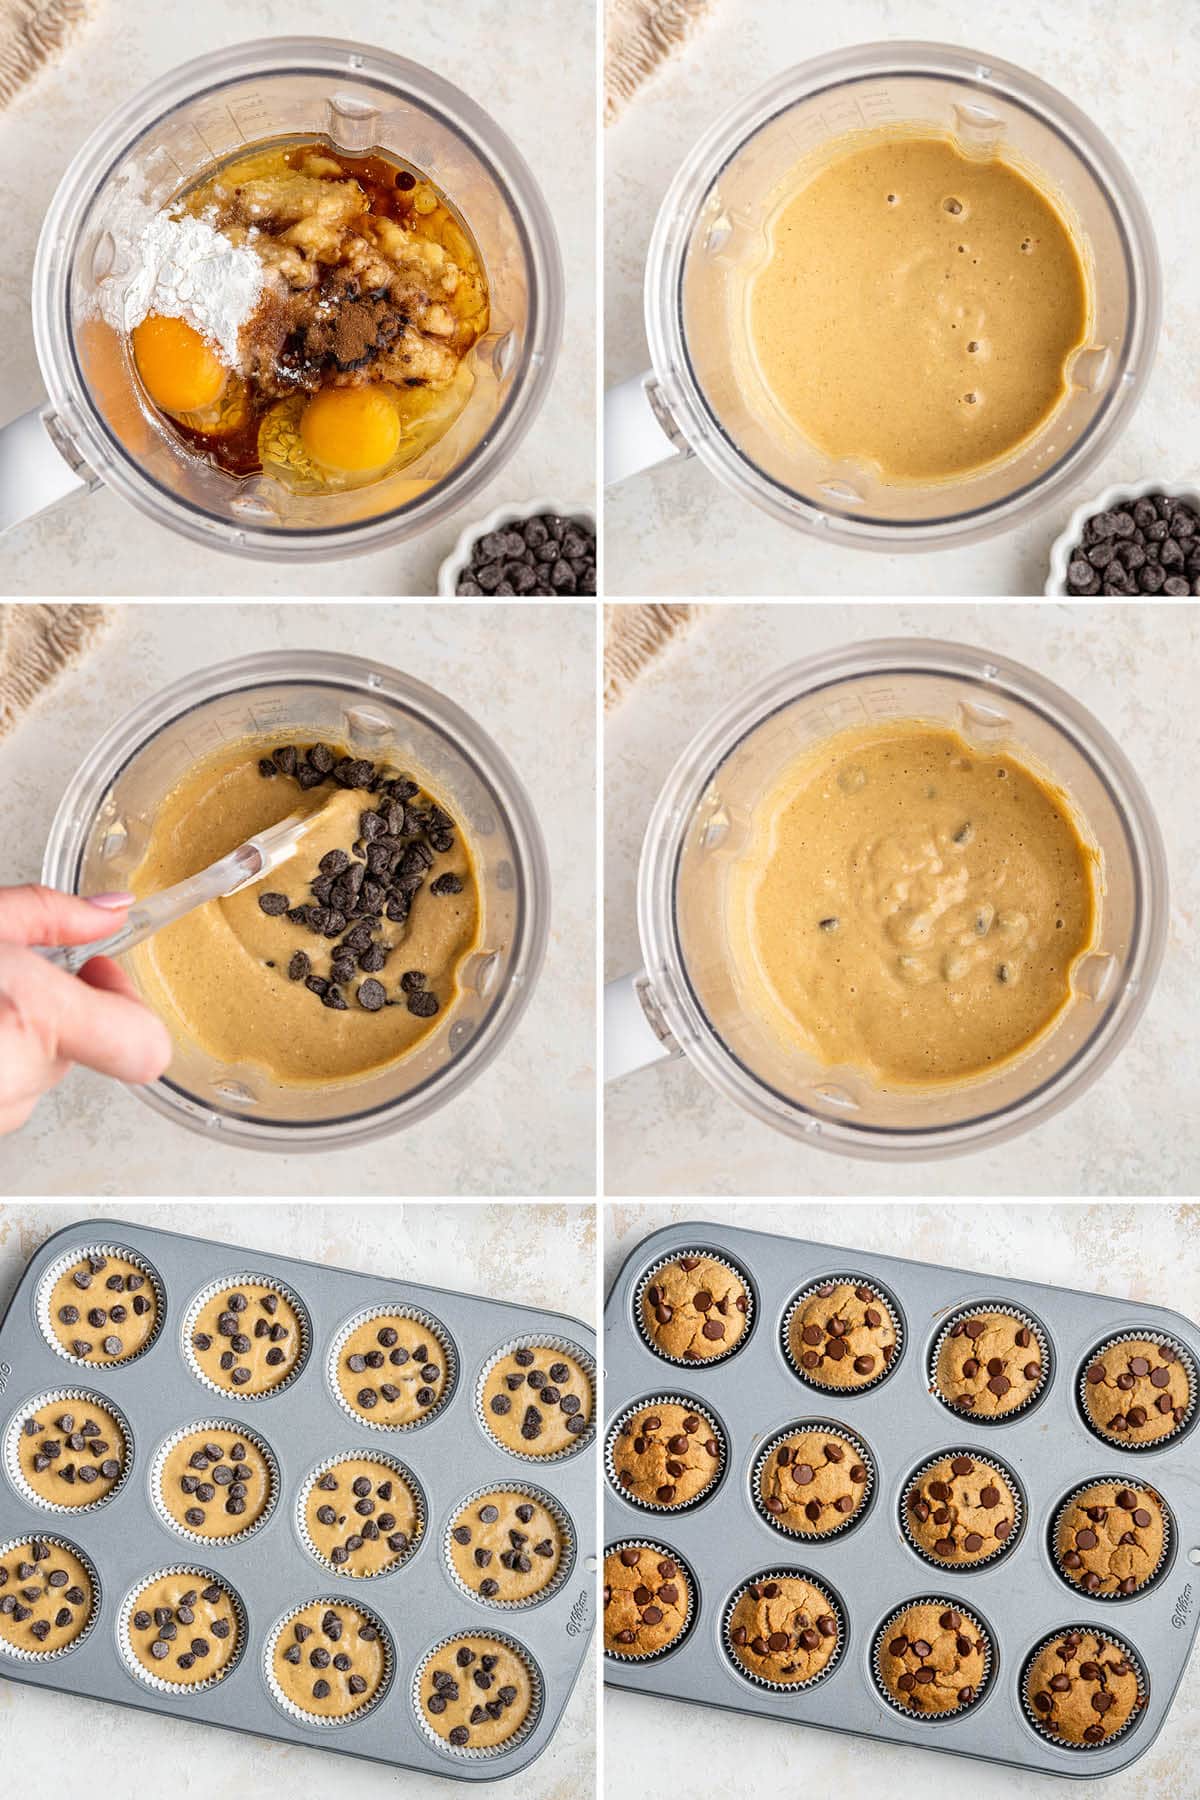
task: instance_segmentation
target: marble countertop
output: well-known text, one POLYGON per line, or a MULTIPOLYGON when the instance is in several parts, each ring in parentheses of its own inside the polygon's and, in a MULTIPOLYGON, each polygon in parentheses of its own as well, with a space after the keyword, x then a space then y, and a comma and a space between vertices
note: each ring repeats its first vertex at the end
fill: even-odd
POLYGON ((483 104, 518 146, 542 188, 558 233, 567 286, 564 334, 552 388, 540 415, 511 461, 466 508, 414 540, 362 557, 306 566, 242 560, 185 541, 104 490, 78 498, 6 534, 1 584, 7 593, 76 596, 82 584, 89 594, 432 595, 439 568, 463 527, 500 505, 548 495, 566 504, 589 501, 594 481, 595 396, 594 87, 594 16, 592 0, 522 0, 522 52, 513 50, 512 9, 506 0, 479 0, 450 10, 433 0, 376 0, 357 12, 334 0, 207 0, 205 5, 135 8, 101 4, 61 59, 0 116, 0 158, 5 224, 5 254, 0 275, 0 320, 6 351, 0 366, 0 422, 37 405, 44 395, 33 346, 29 295, 35 248, 44 214, 65 167, 100 119, 140 87, 194 56, 256 38, 302 33, 341 39, 357 36, 433 68, 483 104))
MULTIPOLYGON (((149 1226, 343 1267, 402 1270, 406 1279, 511 1298, 596 1321, 591 1279, 580 1280, 580 1267, 590 1272, 595 1254, 594 1209, 557 1205, 540 1210, 537 1234, 513 1232, 511 1209, 503 1204, 435 1206, 121 1204, 118 1216, 149 1226)), ((440 1777, 404 1772, 272 1741, 0 1681, 0 1758, 8 1768, 21 1767, 21 1791, 38 1798, 61 1789, 65 1761, 82 1766, 71 1746, 87 1746, 86 1763, 98 1793, 113 1793, 104 1771, 136 1766, 138 1791, 196 1800, 227 1792, 270 1800, 337 1791, 338 1800, 379 1800, 402 1792, 407 1800, 444 1800, 456 1790, 440 1777)), ((594 1649, 589 1654, 556 1733, 542 1756, 519 1779, 521 1800, 589 1800, 593 1792, 595 1712, 594 1649)), ((0 1317, 29 1258, 49 1235, 86 1214, 78 1205, 0 1204, 0 1317)), ((473 1783, 473 1791, 485 1797, 513 1796, 513 1782, 473 1783)))
POLYGON ((485 605, 133 605, 121 607, 82 663, 0 745, 0 768, 5 782, 6 883, 37 879, 53 813, 81 758, 117 718, 162 686, 216 661, 284 647, 346 650, 358 644, 457 700, 497 740, 526 785, 547 842, 552 888, 550 939, 541 977, 527 1011, 497 1060, 453 1102, 402 1135, 331 1153, 265 1155, 187 1133, 102 1077, 77 1069, 41 1103, 25 1129, 0 1141, 0 1190, 12 1194, 262 1194, 590 1193, 594 1191, 594 788, 594 608, 553 602, 509 611, 485 605), (498 623, 520 630, 520 657, 499 652, 498 623))
POLYGON ((607 1087, 605 1182, 609 1194, 1000 1194, 1192 1194, 1200 1178, 1200 1043, 1196 1023, 1200 952, 1197 929, 1200 820, 1182 759, 1194 755, 1196 707, 1200 702, 1200 619, 1194 606, 908 604, 841 607, 772 604, 704 607, 690 631, 655 663, 606 720, 606 954, 609 979, 641 966, 635 915, 636 868, 643 832, 658 789, 700 723, 738 692, 791 662, 841 644, 910 634, 989 646, 1046 674, 1091 709, 1123 747, 1149 792, 1166 844, 1172 889, 1166 959, 1146 1012, 1115 1064, 1070 1107, 1034 1131, 1000 1147, 937 1162, 872 1164, 810 1150, 761 1124, 716 1094, 684 1059, 660 1063, 607 1087))
POLYGON ((1200 376, 1192 349, 1200 334, 1200 234, 1196 233, 1192 145, 1181 125, 1194 100, 1193 73, 1200 50, 1200 12, 1162 0, 1122 6, 1117 0, 1060 0, 1048 8, 1001 0, 978 9, 950 0, 848 0, 838 6, 797 8, 793 0, 716 0, 710 23, 606 131, 605 382, 611 385, 649 368, 642 299, 645 258, 656 213, 676 169, 714 117, 788 67, 840 48, 892 39, 945 41, 1016 63, 1059 89, 1088 111, 1130 168, 1155 223, 1167 292, 1163 334, 1150 384, 1130 425, 1079 490, 1013 531, 977 546, 926 554, 895 555, 843 549, 797 533, 726 491, 695 459, 674 462, 610 489, 606 499, 607 590, 611 595, 1041 594, 1050 546, 1074 506, 1109 483, 1142 479, 1187 480, 1195 471, 1200 376))
MULTIPOLYGON (((1199 1221, 1195 1205, 1027 1205, 979 1206, 822 1204, 713 1206, 699 1200, 665 1206, 623 1202, 606 1207, 605 1290, 637 1243, 656 1229, 687 1220, 716 1220, 729 1225, 1145 1301, 1166 1303, 1193 1319, 1200 1317, 1200 1265, 1195 1254, 1199 1221)), ((605 1693, 605 1745, 609 1800, 658 1800, 663 1742, 686 1742, 690 1767, 704 1772, 705 1800, 733 1800, 774 1791, 830 1796, 886 1795, 891 1800, 928 1800, 929 1794, 968 1790, 973 1800, 1060 1800, 1070 1785, 1059 1779, 979 1762, 937 1762, 913 1748, 877 1743, 608 1688, 605 1693)), ((1200 1695, 1193 1659, 1157 1741, 1127 1773, 1086 1784, 1089 1792, 1119 1800, 1187 1800, 1195 1791, 1195 1769, 1200 1750, 1200 1695)))

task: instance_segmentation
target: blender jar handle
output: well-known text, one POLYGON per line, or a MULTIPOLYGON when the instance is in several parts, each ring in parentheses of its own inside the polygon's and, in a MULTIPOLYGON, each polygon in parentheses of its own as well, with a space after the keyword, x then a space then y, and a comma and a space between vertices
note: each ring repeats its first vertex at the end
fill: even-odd
POLYGON ((691 456, 691 449, 674 424, 653 373, 645 372, 609 389, 605 395, 604 430, 605 485, 610 486, 633 475, 678 457, 691 456))
POLYGON ((0 429, 0 532, 37 515, 62 500, 98 485, 98 479, 69 447, 69 441, 56 431, 56 416, 48 407, 32 409, 0 429))
POLYGON ((641 971, 607 982, 604 993, 604 1078, 606 1083, 662 1060, 681 1055, 680 1048, 664 1024, 656 1019, 656 1010, 647 975, 641 971))

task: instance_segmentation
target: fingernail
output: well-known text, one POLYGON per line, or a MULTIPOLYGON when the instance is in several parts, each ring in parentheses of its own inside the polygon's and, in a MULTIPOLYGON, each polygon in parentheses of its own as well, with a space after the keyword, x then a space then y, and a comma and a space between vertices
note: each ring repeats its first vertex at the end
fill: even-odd
POLYGON ((105 893, 87 897, 88 903, 96 907, 107 910, 118 910, 128 908, 135 900, 135 895, 126 891, 105 893))

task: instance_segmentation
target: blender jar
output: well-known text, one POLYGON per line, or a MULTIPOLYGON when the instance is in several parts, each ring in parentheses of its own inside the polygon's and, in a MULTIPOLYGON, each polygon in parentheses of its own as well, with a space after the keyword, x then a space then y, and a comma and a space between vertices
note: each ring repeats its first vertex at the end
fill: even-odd
POLYGON ((60 183, 41 232, 33 282, 33 314, 38 355, 50 403, 0 432, 0 529, 83 487, 105 481, 155 519, 204 544, 256 557, 321 559, 374 550, 428 528, 476 493, 514 451, 544 399, 562 331, 562 274, 552 223, 533 176, 513 145, 481 108, 434 72, 384 52, 333 40, 279 38, 219 51, 174 70, 114 113, 82 148, 60 183), (295 495, 260 477, 234 478, 198 459, 152 418, 139 396, 124 342, 98 315, 99 284, 123 277, 122 228, 134 207, 159 207, 207 170, 265 139, 315 135, 352 155, 392 150, 431 178, 465 219, 480 253, 490 289, 490 327, 471 352, 474 384, 469 403, 445 436, 408 467, 369 488, 315 497, 295 495))
POLYGON ((460 972, 461 996, 437 1027, 397 1064, 351 1083, 320 1089, 281 1086, 257 1065, 223 1066, 193 1042, 176 1039, 171 1066, 159 1081, 134 1091, 158 1111, 185 1125, 246 1146, 282 1150, 332 1148, 359 1143, 417 1122, 460 1092, 498 1053, 525 1009, 541 967, 548 933, 549 875, 544 844, 527 796, 504 754, 461 709, 426 685, 385 666, 354 657, 316 652, 269 652, 207 669, 167 688, 115 725, 80 767, 57 810, 44 860, 43 881, 68 892, 123 891, 143 856, 151 824, 163 797, 202 759, 247 735, 344 742, 352 753, 411 770, 465 827, 476 865, 481 915, 480 944, 460 972))
POLYGON ((1132 413, 1150 372, 1161 320, 1160 270, 1151 224, 1128 170, 1094 125, 1062 95, 1014 66, 945 45, 896 43, 836 52, 789 71, 724 115, 694 147, 663 200, 652 237, 645 279, 645 317, 654 373, 623 384, 609 397, 610 481, 690 450, 727 486, 792 526, 859 548, 920 549, 970 542, 1016 523, 1077 481, 1098 461, 1132 413), (772 192, 798 163, 854 132, 915 124, 952 136, 964 155, 981 158, 998 151, 1043 175, 1073 224, 1091 263, 1095 310, 1090 340, 1073 358, 1068 396, 1049 422, 1014 456, 955 483, 886 486, 867 466, 827 461, 772 405, 755 373, 746 327, 745 276, 764 255, 772 192))
POLYGON ((638 921, 645 969, 606 996, 606 1043, 617 1075, 666 1054, 683 1052, 718 1090, 770 1125, 825 1149, 883 1160, 917 1160, 978 1149, 1029 1128, 1067 1104, 1106 1068, 1131 1033, 1149 998, 1166 943, 1167 863, 1157 824, 1137 775, 1105 729, 1062 689, 1003 657, 951 643, 888 639, 814 658, 778 673, 710 722, 684 753, 659 795, 647 829, 638 876, 638 921), (951 726, 979 750, 1011 749, 1065 789, 1100 855, 1101 906, 1096 943, 1073 972, 1073 998, 1055 1027, 1018 1059, 975 1081, 921 1092, 885 1090, 851 1069, 829 1067, 782 1040, 741 1002, 726 933, 731 868, 748 841, 753 806, 806 747, 850 728, 914 717, 951 726))

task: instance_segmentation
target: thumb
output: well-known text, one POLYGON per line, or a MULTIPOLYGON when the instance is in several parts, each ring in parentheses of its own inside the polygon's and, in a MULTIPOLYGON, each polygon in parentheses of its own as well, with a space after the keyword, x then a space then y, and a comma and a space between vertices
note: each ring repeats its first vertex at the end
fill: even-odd
POLYGON ((135 896, 126 893, 104 894, 89 900, 66 894, 42 885, 29 884, 10 888, 0 888, 0 941, 28 946, 78 944, 107 936, 122 920, 135 896))
POLYGON ((0 1016, 18 1036, 29 1040, 45 1063, 76 1062, 127 1083, 142 1084, 158 1079, 170 1060, 171 1042, 163 1023, 142 1003, 122 989, 117 968, 98 958, 90 967, 98 977, 94 982, 71 976, 26 951, 0 944, 0 1016), (106 978, 109 968, 118 978, 117 984, 106 978))

